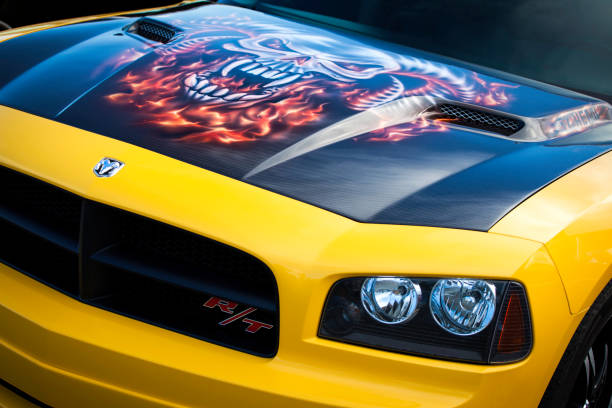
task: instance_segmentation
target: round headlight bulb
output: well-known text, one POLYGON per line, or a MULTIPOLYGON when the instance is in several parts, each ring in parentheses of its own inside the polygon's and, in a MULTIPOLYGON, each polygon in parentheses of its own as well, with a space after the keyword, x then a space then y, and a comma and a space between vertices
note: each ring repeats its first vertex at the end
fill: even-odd
POLYGON ((440 327, 453 334, 462 336, 473 335, 485 329, 493 319, 495 310, 496 300, 495 286, 483 280, 459 279, 445 279, 437 282, 433 288, 430 299, 430 309, 433 317, 440 327))
POLYGON ((361 290, 361 299, 363 307, 371 317, 379 322, 386 324, 397 324, 409 321, 416 313, 418 308, 421 296, 421 290, 419 285, 407 278, 399 277, 377 277, 373 278, 368 278, 363 282, 361 290))

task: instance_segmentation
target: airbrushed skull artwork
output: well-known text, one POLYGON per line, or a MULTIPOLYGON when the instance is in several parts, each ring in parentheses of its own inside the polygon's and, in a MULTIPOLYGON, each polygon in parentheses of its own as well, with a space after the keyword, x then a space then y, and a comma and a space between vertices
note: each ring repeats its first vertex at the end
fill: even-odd
MULTIPOLYGON (((488 82, 469 71, 422 59, 385 51, 327 31, 313 29, 303 30, 300 25, 262 15, 260 21, 250 17, 229 15, 216 17, 204 16, 196 21, 172 21, 174 25, 182 28, 186 34, 180 39, 156 48, 151 63, 128 72, 120 78, 120 91, 105 96, 110 103, 136 107, 143 121, 180 140, 196 142, 234 143, 292 138, 297 127, 316 130, 356 113, 377 107, 400 98, 423 95, 489 106, 505 105, 512 98, 508 93, 513 86, 501 83, 488 82)), ((366 136, 368 141, 396 141, 428 131, 445 130, 445 123, 421 120, 381 129, 366 136)), ((130 58, 122 57, 122 61, 129 62, 130 58)), ((142 55, 134 52, 134 58, 142 55)))
MULTIPOLYGON (((333 39, 319 36, 288 34, 279 39, 277 34, 266 33, 255 37, 239 40, 234 44, 225 44, 224 49, 243 56, 252 55, 252 58, 246 57, 232 59, 215 72, 209 70, 192 74, 185 79, 186 92, 195 99, 211 103, 247 104, 251 101, 274 97, 292 84, 310 80, 317 76, 345 83, 351 83, 358 80, 370 79, 382 73, 399 69, 398 62, 384 53, 361 46, 352 47, 337 55, 342 45, 333 39), (238 84, 245 82, 256 86, 244 92, 233 93, 227 88, 218 89, 210 80, 223 84, 223 78, 238 79, 238 84), (368 53, 372 63, 367 64, 368 53)), ((403 90, 402 82, 390 76, 391 81, 381 93, 382 99, 377 102, 371 100, 372 104, 400 97, 403 90)), ((234 86, 233 91, 240 91, 240 86, 234 86)))

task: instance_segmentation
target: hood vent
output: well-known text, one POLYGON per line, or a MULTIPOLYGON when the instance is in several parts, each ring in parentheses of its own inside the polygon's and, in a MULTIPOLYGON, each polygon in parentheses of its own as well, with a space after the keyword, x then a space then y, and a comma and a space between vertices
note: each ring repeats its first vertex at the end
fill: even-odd
POLYGON ((163 43, 167 43, 174 39, 177 34, 178 29, 168 25, 152 19, 144 18, 138 20, 129 27, 127 31, 134 34, 145 38, 152 41, 163 43))
POLYGON ((463 126, 484 130, 508 136, 513 134, 520 130, 525 125, 522 121, 511 117, 495 114, 485 111, 466 107, 461 105, 453 104, 439 104, 429 110, 431 114, 430 118, 436 120, 446 121, 453 124, 463 126))

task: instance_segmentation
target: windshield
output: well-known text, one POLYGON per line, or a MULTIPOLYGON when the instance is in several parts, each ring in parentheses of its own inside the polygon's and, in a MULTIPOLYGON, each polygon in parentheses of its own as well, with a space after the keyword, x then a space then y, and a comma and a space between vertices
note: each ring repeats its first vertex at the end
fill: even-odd
POLYGON ((612 4, 611 0, 592 0, 579 2, 571 0, 412 0, 262 0, 257 3, 256 9, 290 17, 319 21, 431 52, 549 83, 612 101, 612 4))

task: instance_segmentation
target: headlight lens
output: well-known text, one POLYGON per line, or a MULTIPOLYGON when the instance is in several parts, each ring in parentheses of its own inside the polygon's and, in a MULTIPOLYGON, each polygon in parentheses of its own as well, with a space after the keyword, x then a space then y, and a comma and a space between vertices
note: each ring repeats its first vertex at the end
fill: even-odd
POLYGON ((396 352, 447 359, 483 363, 503 363, 521 360, 529 354, 532 344, 532 331, 528 303, 524 287, 517 282, 455 278, 449 279, 381 276, 348 278, 336 282, 328 295, 321 320, 318 335, 323 338, 396 352))
POLYGON ((413 317, 419 305, 421 294, 421 290, 418 284, 413 283, 410 279, 401 277, 382 277, 378 278, 367 278, 362 285, 361 292, 361 301, 364 308, 369 315, 374 319, 382 323, 395 324, 406 322, 413 317))
POLYGON ((480 332, 488 326, 494 317, 496 302, 496 290, 495 286, 483 280, 455 279, 445 279, 437 282, 432 291, 430 299, 430 310, 435 320, 444 330, 457 335, 472 335, 480 332))

